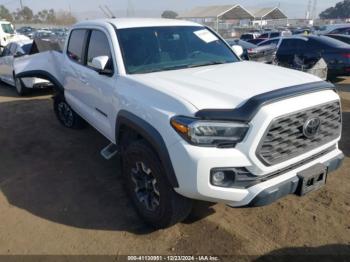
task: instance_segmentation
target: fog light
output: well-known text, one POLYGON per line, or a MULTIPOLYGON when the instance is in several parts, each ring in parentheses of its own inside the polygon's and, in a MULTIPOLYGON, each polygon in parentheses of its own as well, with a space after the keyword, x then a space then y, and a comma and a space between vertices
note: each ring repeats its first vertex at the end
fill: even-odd
POLYGON ((231 188, 247 188, 260 182, 261 182, 261 178, 258 177, 251 174, 246 168, 242 167, 235 167, 233 168, 215 168, 210 171, 210 181, 211 185, 218 187, 231 188))
POLYGON ((225 179, 225 173, 221 171, 217 171, 219 172, 215 172, 212 177, 212 178, 214 185, 221 185, 225 179))

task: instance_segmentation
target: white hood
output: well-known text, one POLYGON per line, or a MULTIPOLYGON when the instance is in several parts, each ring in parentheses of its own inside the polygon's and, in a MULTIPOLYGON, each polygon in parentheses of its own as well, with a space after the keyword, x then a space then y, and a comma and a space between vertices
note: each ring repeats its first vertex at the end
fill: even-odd
POLYGON ((211 108, 220 109, 224 109, 235 108, 246 101, 253 96, 282 88, 320 81, 320 79, 312 75, 293 70, 275 66, 252 62, 238 62, 227 64, 177 70, 159 72, 146 74, 134 75, 131 78, 146 85, 157 89, 162 92, 171 93, 174 97, 179 97, 193 104, 198 110, 211 108))

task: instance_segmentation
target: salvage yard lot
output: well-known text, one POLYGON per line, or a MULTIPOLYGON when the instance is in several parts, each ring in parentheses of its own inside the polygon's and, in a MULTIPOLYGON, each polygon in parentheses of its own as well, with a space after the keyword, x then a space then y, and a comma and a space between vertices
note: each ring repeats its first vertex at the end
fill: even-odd
POLYGON ((330 176, 326 187, 303 198, 289 196, 270 206, 252 209, 232 209, 220 204, 216 205, 198 204, 190 218, 185 222, 166 230, 152 231, 137 216, 123 188, 118 157, 108 162, 99 155, 99 150, 106 146, 107 141, 91 127, 81 131, 74 131, 66 129, 59 124, 54 115, 52 108, 51 93, 44 90, 37 91, 29 97, 18 98, 13 88, 0 84, 0 254, 108 254, 112 255, 149 254, 167 254, 250 255, 310 253, 323 254, 350 254, 350 137, 350 79, 345 79, 338 83, 342 91, 344 128, 341 146, 346 157, 343 167, 337 172, 330 176))

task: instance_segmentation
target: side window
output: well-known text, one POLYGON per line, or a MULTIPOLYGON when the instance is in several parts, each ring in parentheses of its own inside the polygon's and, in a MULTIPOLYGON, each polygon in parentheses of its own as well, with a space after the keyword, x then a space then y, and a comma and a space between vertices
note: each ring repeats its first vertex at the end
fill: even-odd
POLYGON ((273 45, 277 46, 279 42, 279 39, 275 39, 271 40, 265 41, 262 43, 258 45, 261 46, 273 45))
POLYGON ((73 30, 70 36, 68 45, 67 54, 71 59, 81 64, 83 64, 84 63, 83 58, 83 52, 84 44, 86 37, 87 30, 81 29, 76 29, 78 30, 73 30))
POLYGON ((106 68, 107 69, 113 71, 113 61, 111 53, 111 50, 108 39, 106 35, 106 34, 101 31, 97 30, 93 30, 91 33, 90 39, 87 56, 87 65, 90 66, 92 62, 93 58, 101 56, 108 56, 109 58, 106 68))
POLYGON ((265 33, 259 36, 261 37, 258 38, 269 38, 269 34, 267 33, 265 33))
POLYGON ((307 44, 305 40, 299 39, 284 39, 281 44, 280 49, 284 51, 289 51, 294 50, 292 51, 301 50, 306 50, 307 48, 307 44))
POLYGON ((280 46, 280 50, 286 51, 295 50, 296 50, 298 45, 298 41, 302 41, 304 40, 294 39, 284 39, 281 44, 280 46))
POLYGON ((280 33, 278 32, 273 32, 275 33, 271 33, 270 38, 279 37, 280 35, 280 33))

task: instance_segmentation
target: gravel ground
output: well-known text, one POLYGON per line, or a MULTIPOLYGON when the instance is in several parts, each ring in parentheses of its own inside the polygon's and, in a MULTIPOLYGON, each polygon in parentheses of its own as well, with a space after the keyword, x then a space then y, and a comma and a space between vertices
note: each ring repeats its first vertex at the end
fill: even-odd
POLYGON ((342 89, 344 129, 341 146, 346 156, 344 164, 340 170, 329 177, 327 186, 302 198, 291 195, 270 206, 252 209, 231 209, 221 204, 213 205, 202 203, 197 205, 190 218, 185 222, 166 230, 154 231, 146 226, 137 216, 123 189, 118 158, 106 161, 100 157, 99 150, 107 144, 107 140, 91 128, 80 131, 74 131, 63 128, 56 120, 53 112, 50 92, 44 91, 34 92, 31 97, 18 98, 12 88, 0 84, 0 250, 0 254, 14 254, 87 255, 91 254, 100 255, 160 254, 165 255, 195 254, 218 255, 253 255, 257 258, 269 254, 346 254, 350 255, 350 172, 350 80, 346 79, 338 84, 342 89))

